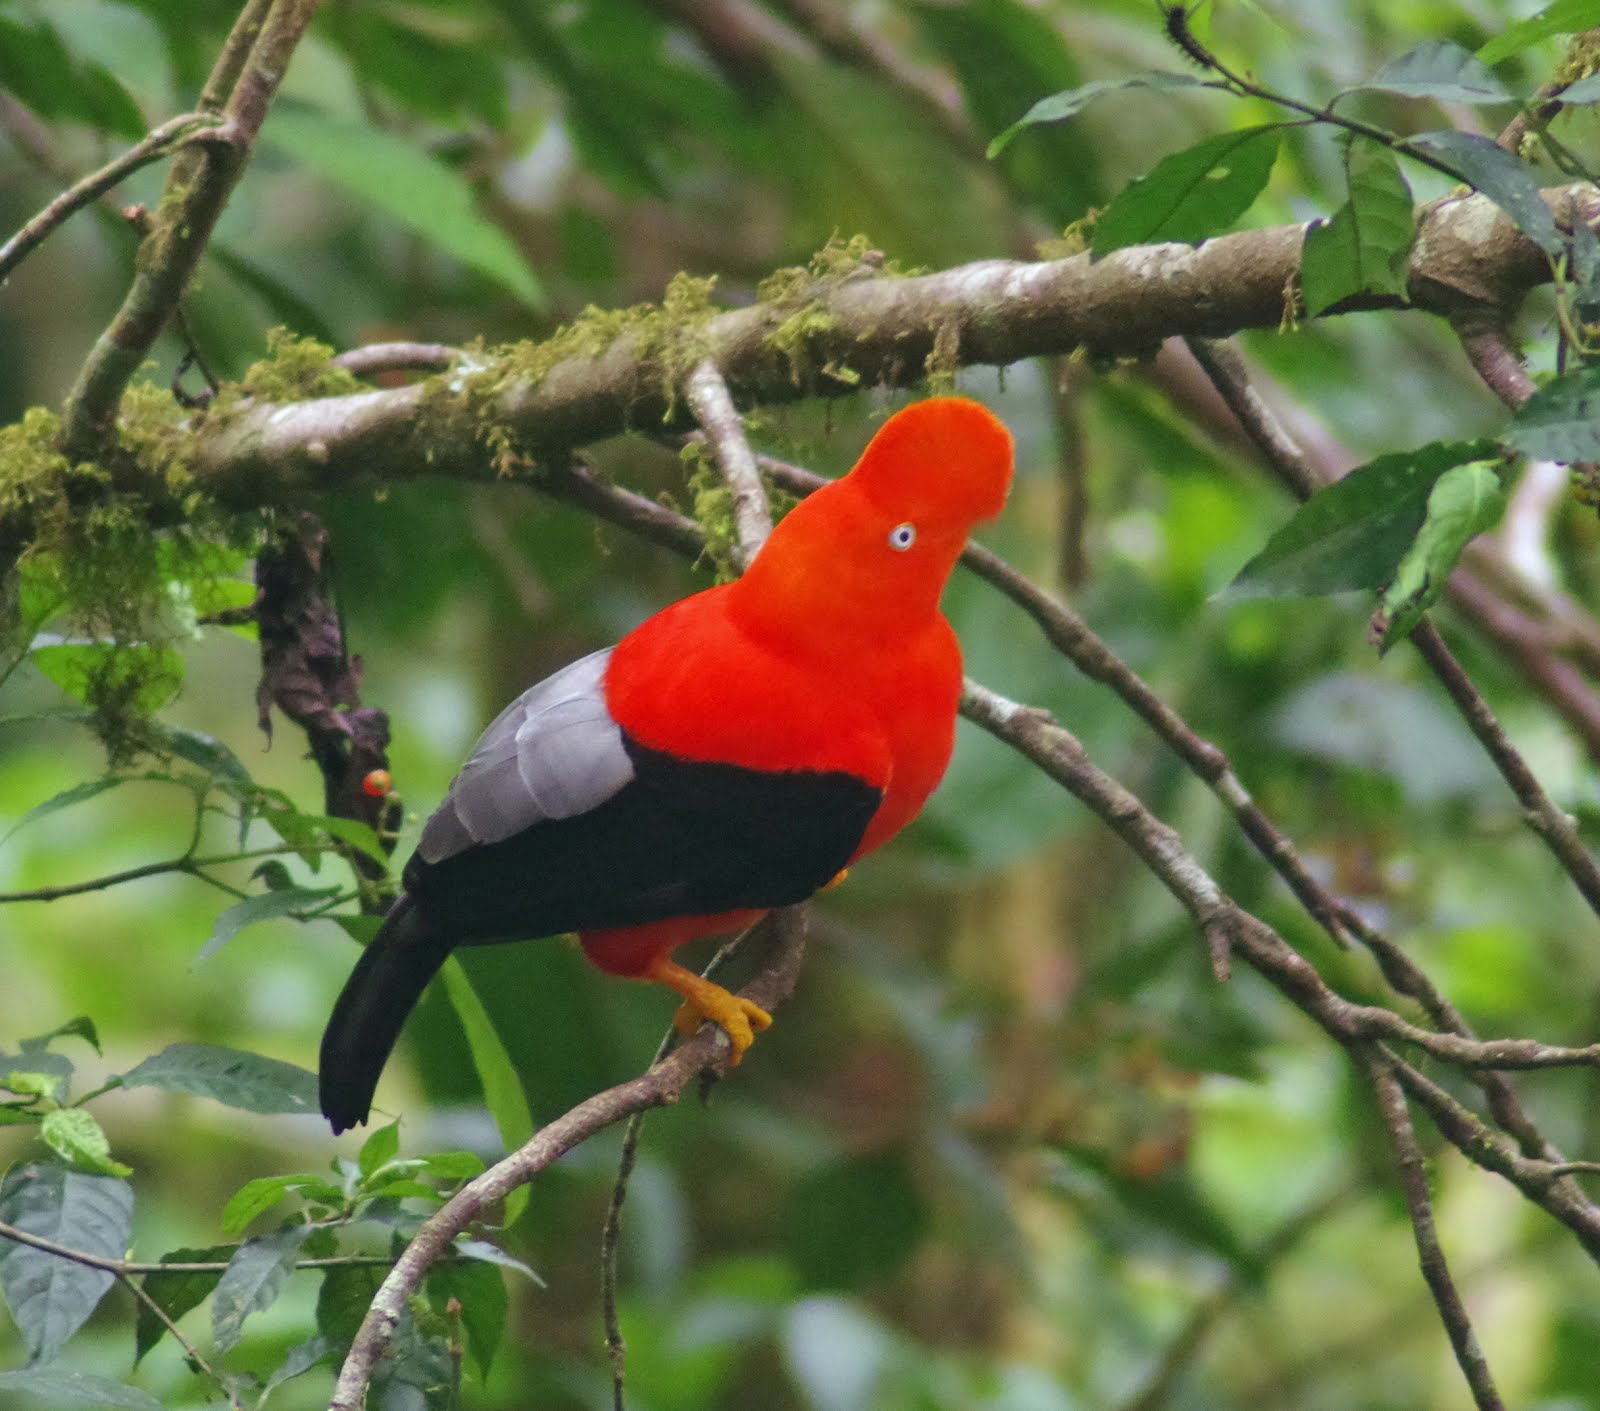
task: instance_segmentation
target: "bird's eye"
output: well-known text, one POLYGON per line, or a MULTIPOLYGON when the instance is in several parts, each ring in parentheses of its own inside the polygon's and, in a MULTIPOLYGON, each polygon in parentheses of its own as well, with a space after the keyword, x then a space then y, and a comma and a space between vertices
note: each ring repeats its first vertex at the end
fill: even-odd
POLYGON ((895 526, 889 533, 887 541, 890 547, 897 551, 905 551, 913 545, 916 539, 916 526, 908 521, 895 526))

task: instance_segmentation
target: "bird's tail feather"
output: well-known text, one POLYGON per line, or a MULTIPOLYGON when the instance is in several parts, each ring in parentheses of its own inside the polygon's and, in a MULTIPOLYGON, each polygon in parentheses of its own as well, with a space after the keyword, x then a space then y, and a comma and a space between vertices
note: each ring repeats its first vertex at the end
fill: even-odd
POLYGON ((406 895, 402 894, 357 962, 335 1004, 323 1036, 320 1055, 320 1096, 322 1110, 336 1133, 366 1122, 377 1083, 405 1020, 453 948, 453 941, 432 928, 406 895))

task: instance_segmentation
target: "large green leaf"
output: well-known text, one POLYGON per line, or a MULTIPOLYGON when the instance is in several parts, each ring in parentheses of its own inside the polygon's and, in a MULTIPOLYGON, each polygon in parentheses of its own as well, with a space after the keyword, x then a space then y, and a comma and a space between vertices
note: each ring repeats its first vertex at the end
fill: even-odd
MULTIPOLYGON (((144 1276, 140 1286, 147 1297, 139 1303, 135 1332, 136 1346, 136 1363, 157 1344, 168 1330, 167 1324, 149 1304, 154 1303, 172 1323, 200 1305, 215 1289, 222 1272, 220 1268, 214 1271, 166 1270, 152 1271, 144 1276)), ((236 1245, 201 1248, 180 1248, 161 1255, 162 1264, 187 1264, 214 1263, 225 1266, 235 1253, 236 1245)))
POLYGON ((444 1312, 452 1298, 458 1302, 469 1349, 482 1377, 486 1378, 504 1331, 508 1308, 508 1299, 504 1277, 499 1269, 484 1261, 437 1263, 428 1275, 425 1289, 436 1311, 444 1312))
POLYGON ((1577 33, 1600 24, 1600 0, 1556 0, 1533 16, 1511 25, 1500 35, 1489 41, 1477 51, 1478 58, 1486 64, 1495 64, 1557 34, 1577 33))
POLYGON ((1515 100, 1481 58, 1453 41, 1432 38, 1389 62, 1360 88, 1387 92, 1409 97, 1425 97, 1443 102, 1473 105, 1507 103, 1515 100))
POLYGON ((1523 233, 1551 255, 1560 254, 1565 246, 1563 236, 1541 194, 1540 185, 1533 172, 1514 155, 1489 138, 1476 134, 1447 129, 1418 134, 1403 140, 1402 149, 1425 153, 1447 167, 1457 178, 1471 186, 1503 210, 1523 233))
MULTIPOLYGON (((486 1104, 497 1126, 507 1154, 519 1147, 534 1133, 534 1123, 523 1083, 483 1004, 455 956, 450 957, 440 971, 447 994, 465 1034, 473 1063, 483 1088, 486 1104)), ((530 1191, 525 1184, 512 1191, 505 1200, 505 1224, 510 1225, 525 1211, 530 1191)))
POLYGON ((1329 221, 1309 226, 1304 241, 1301 280, 1306 315, 1312 318, 1345 299, 1363 293, 1406 295, 1409 255, 1416 234, 1412 197, 1393 154, 1380 143, 1349 133, 1342 145, 1349 197, 1329 221))
POLYGON ((1119 79, 1097 79, 1083 85, 1039 99, 1019 118, 990 142, 987 151, 989 158, 997 157, 1023 129, 1037 125, 1055 123, 1071 118, 1097 99, 1110 93, 1138 89, 1164 90, 1218 86, 1193 75, 1160 71, 1154 71, 1119 79))
MULTIPOLYGON (((116 1177, 81 1173, 54 1162, 30 1162, 11 1167, 0 1184, 0 1221, 68 1248, 108 1260, 122 1259, 128 1246, 133 1204, 132 1188, 116 1177)), ((110 1271, 85 1265, 18 1242, 0 1239, 0 1288, 25 1343, 31 1365, 49 1362, 92 1312, 115 1278, 110 1271)))
POLYGON ((258 1054, 225 1047, 194 1043, 172 1044, 120 1077, 124 1087, 150 1086, 169 1091, 207 1097, 239 1109, 263 1114, 306 1113, 318 1111, 317 1076, 299 1067, 258 1054))
POLYGON ((1272 535, 1265 547, 1244 566, 1220 596, 1226 600, 1255 597, 1310 596, 1385 586, 1426 517, 1428 497, 1439 477, 1451 468, 1494 455, 1493 442, 1432 443, 1416 450, 1379 457, 1317 492, 1298 508, 1286 524, 1272 535))
POLYGON ((1539 459, 1567 462, 1600 459, 1600 366, 1589 365, 1569 372, 1540 387, 1515 413, 1504 437, 1508 444, 1524 454, 1539 459))
POLYGON ((316 110, 284 104, 274 108, 263 128, 261 139, 378 207, 536 309, 544 304, 540 284, 518 249, 498 226, 479 214, 471 187, 455 172, 412 143, 376 128, 344 122, 316 110))
POLYGON ((1196 244, 1227 229, 1253 202, 1267 183, 1281 143, 1281 128, 1274 124, 1221 133, 1164 159, 1146 176, 1135 180, 1115 198, 1094 224, 1092 251, 1096 259, 1123 247, 1152 242, 1181 241, 1196 244))

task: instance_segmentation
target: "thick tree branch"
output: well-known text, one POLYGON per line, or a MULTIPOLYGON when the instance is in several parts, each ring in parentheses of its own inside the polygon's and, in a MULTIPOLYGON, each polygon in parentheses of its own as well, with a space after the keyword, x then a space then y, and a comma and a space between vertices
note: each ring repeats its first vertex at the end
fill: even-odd
MULTIPOLYGON (((719 314, 692 330, 693 345, 716 366, 737 405, 848 393, 861 383, 905 386, 921 381, 936 343, 963 364, 1003 365, 1040 354, 1138 355, 1175 333, 1219 336, 1245 328, 1280 327, 1298 270, 1304 226, 1292 225, 1220 237, 1195 248, 1176 244, 1124 250, 1091 264, 1087 255, 1042 262, 991 260, 906 279, 867 274, 816 282, 803 300, 760 304, 719 314)), ((283 405, 258 404, 199 426, 188 461, 199 479, 227 502, 249 506, 352 483, 431 476, 486 478, 494 473, 482 439, 488 427, 501 428, 539 461, 560 462, 571 449, 632 429, 685 430, 691 419, 656 333, 623 332, 608 342, 546 363, 523 348, 491 353, 476 370, 457 370, 417 385, 283 405)), ((1410 301, 1376 296, 1352 302, 1350 308, 1414 308, 1441 313, 1511 304, 1549 277, 1548 261, 1489 202, 1472 195, 1426 206, 1411 272, 1410 301)), ((1595 198, 1589 188, 1576 186, 1545 193, 1561 219, 1595 198)))

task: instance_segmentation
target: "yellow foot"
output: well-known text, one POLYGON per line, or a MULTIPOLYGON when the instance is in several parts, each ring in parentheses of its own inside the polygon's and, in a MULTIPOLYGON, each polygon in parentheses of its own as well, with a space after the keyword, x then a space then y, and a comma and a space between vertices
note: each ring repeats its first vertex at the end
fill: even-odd
POLYGON ((842 884, 849 877, 849 869, 845 868, 840 870, 831 880, 824 884, 822 890, 830 890, 842 884))
POLYGON ((709 1020, 723 1029, 731 1045, 729 1065, 737 1065, 753 1041, 754 1033, 768 1028, 772 1022, 771 1015, 753 1002, 740 997, 678 964, 663 957, 652 962, 641 978, 665 984, 683 996, 684 1002, 675 1014, 673 1023, 679 1034, 686 1038, 694 1034, 702 1022, 709 1020))

